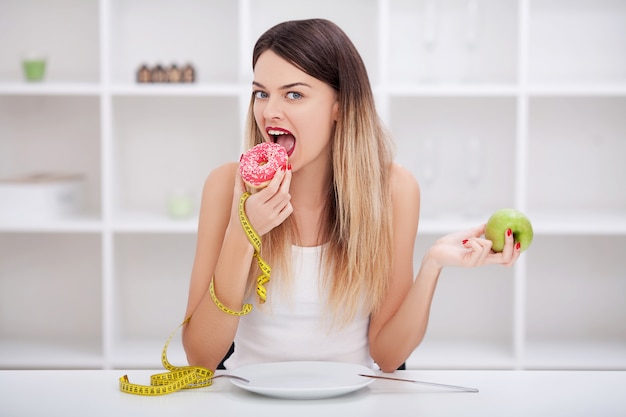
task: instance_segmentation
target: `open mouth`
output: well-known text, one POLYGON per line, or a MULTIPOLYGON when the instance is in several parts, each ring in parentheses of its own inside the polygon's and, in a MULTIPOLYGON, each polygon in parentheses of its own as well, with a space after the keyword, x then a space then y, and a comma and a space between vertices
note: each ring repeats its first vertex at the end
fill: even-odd
POLYGON ((292 133, 285 129, 273 127, 269 127, 265 129, 268 135, 269 135, 273 142, 279 144, 284 147, 287 152, 287 156, 291 156, 295 148, 296 140, 292 133))

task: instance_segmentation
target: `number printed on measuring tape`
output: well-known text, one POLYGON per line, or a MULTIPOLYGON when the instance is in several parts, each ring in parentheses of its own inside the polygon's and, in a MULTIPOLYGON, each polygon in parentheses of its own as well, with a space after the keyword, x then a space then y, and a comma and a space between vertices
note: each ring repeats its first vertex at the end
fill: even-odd
POLYGON ((239 215, 241 224, 245 232, 255 251, 254 256, 257 260, 258 267, 261 271, 261 275, 257 279, 257 285, 256 292, 261 304, 265 303, 267 299, 267 290, 264 285, 270 281, 271 271, 269 264, 263 260, 260 255, 261 243, 260 237, 249 222, 249 221, 245 212, 245 202, 252 195, 248 192, 244 192, 241 197, 239 204, 239 215))
POLYGON ((239 204, 239 215, 241 224, 244 230, 256 253, 260 252, 261 244, 261 240, 258 234, 254 229, 250 223, 247 217, 245 210, 245 201, 252 195, 248 192, 244 192, 241 197, 239 204))

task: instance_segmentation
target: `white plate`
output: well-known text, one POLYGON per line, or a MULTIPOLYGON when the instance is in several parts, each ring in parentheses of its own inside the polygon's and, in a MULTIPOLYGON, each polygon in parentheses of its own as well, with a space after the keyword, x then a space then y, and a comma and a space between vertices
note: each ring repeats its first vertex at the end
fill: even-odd
POLYGON ((248 379, 249 383, 232 379, 231 383, 245 390, 267 396, 288 399, 318 399, 335 397, 358 390, 373 382, 375 380, 358 375, 363 374, 374 375, 374 370, 357 364, 331 362, 309 361, 295 361, 293 362, 283 362, 259 364, 246 366, 233 370, 232 374, 248 379))

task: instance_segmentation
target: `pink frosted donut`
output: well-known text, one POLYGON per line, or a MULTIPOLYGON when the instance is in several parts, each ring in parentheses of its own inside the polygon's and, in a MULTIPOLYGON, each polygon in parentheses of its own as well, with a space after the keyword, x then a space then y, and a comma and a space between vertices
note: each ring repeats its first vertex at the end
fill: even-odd
POLYGON ((256 189, 264 188, 272 179, 277 171, 286 167, 288 155, 284 147, 276 143, 270 142, 263 142, 250 149, 241 156, 239 166, 241 177, 247 185, 256 189))

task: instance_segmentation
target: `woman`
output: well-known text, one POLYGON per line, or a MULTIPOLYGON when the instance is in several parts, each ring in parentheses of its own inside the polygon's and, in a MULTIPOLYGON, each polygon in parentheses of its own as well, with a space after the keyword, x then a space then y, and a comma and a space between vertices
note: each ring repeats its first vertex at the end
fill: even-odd
POLYGON ((503 253, 491 252, 491 242, 482 238, 484 226, 443 237, 426 252, 416 277, 413 272, 413 252, 418 224, 420 200, 419 185, 409 172, 392 162, 392 144, 377 115, 365 67, 355 47, 342 30, 325 19, 283 22, 264 33, 255 45, 253 56, 254 77, 247 132, 247 146, 273 141, 283 145, 289 154, 289 168, 276 174, 268 186, 247 198, 243 211, 262 240, 261 255, 272 268, 267 304, 255 303, 253 289, 258 270, 253 248, 241 225, 238 208, 241 195, 247 191, 233 162, 211 171, 204 185, 196 251, 186 315, 191 316, 182 333, 189 364, 215 369, 235 340, 235 352, 226 363, 227 369, 258 362, 294 360, 322 360, 354 362, 391 372, 403 363, 424 337, 435 287, 443 266, 473 267, 488 264, 512 265, 521 252, 508 232, 503 253), (234 315, 246 302, 255 304, 249 315, 234 315))

